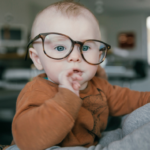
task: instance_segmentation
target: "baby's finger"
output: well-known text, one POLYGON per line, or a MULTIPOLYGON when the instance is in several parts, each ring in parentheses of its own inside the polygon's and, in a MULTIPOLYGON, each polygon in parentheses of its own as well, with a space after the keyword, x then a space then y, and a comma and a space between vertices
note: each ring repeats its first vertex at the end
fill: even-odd
POLYGON ((75 73, 71 76, 72 80, 82 80, 82 76, 78 75, 80 74, 75 74, 75 73))
POLYGON ((70 70, 67 70, 66 74, 67 76, 71 76, 73 73, 73 69, 68 69, 70 70))
POLYGON ((81 76, 83 74, 80 72, 77 74, 81 76))
POLYGON ((72 86, 74 90, 79 90, 80 86, 80 85, 77 81, 73 81, 72 86))

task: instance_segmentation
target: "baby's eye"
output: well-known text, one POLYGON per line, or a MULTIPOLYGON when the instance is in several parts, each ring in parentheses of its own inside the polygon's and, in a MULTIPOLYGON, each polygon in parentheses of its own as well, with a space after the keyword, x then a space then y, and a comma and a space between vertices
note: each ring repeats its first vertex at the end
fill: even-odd
POLYGON ((65 47, 63 46, 58 46, 54 48, 58 51, 64 51, 65 49, 65 47))
POLYGON ((90 47, 88 46, 83 46, 82 51, 88 51, 90 47))

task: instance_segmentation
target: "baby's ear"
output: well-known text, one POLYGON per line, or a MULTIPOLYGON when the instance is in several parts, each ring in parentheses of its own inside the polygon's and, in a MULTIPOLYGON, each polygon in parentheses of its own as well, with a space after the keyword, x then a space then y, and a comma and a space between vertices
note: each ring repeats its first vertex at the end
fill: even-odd
POLYGON ((31 58, 34 63, 35 67, 39 70, 43 70, 43 66, 42 65, 39 57, 37 52, 34 48, 30 48, 29 51, 30 58, 31 58))

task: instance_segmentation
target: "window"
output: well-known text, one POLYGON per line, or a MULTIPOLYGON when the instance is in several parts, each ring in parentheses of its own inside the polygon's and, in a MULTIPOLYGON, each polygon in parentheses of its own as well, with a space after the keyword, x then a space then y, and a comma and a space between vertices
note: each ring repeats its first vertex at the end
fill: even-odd
POLYGON ((148 46, 147 44, 148 48, 147 55, 148 63, 150 66, 150 16, 146 18, 148 19, 146 21, 147 27, 147 40, 148 46))

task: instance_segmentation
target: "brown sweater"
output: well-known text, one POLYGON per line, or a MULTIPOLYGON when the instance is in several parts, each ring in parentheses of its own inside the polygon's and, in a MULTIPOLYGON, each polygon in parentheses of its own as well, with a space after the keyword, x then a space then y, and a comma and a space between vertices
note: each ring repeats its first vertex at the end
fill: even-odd
POLYGON ((92 145, 97 144, 97 139, 101 137, 101 132, 106 128, 108 117, 109 115, 114 116, 118 116, 130 113, 131 112, 141 106, 149 102, 150 102, 150 92, 142 92, 132 91, 127 88, 122 88, 118 86, 113 86, 103 79, 95 77, 88 83, 88 87, 84 90, 80 92, 80 98, 73 93, 69 90, 64 88, 59 88, 58 85, 51 82, 43 78, 47 75, 43 74, 35 78, 25 86, 18 97, 17 101, 16 112, 15 116, 13 120, 12 129, 14 141, 21 150, 42 150, 55 145, 66 146, 83 146, 88 147, 92 145))

